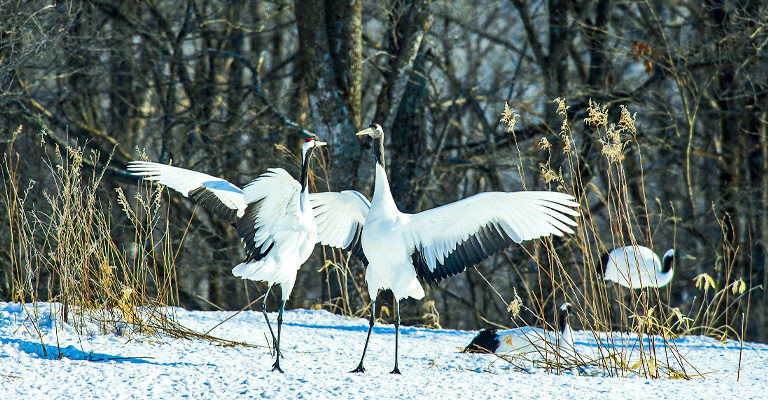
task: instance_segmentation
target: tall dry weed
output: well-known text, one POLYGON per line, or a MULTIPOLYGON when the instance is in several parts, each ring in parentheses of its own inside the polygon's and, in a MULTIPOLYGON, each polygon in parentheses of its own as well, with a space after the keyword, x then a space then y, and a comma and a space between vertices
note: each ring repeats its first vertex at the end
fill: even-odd
MULTIPOLYGON (((592 333, 596 346, 592 354, 579 354, 575 357, 562 357, 558 354, 546 354, 544 358, 527 359, 551 371, 567 370, 587 374, 597 373, 609 376, 627 376, 636 375, 648 378, 689 378, 700 374, 677 349, 675 339, 691 333, 700 333, 721 338, 741 339, 739 332, 729 326, 738 326, 734 311, 754 287, 750 288, 741 280, 735 279, 730 273, 736 269, 730 263, 738 249, 725 245, 723 280, 727 284, 715 291, 715 282, 710 276, 700 278, 705 297, 693 303, 685 314, 675 305, 669 304, 669 287, 632 290, 602 280, 601 255, 617 247, 640 245, 658 249, 654 242, 653 221, 672 222, 674 231, 675 215, 650 215, 647 204, 633 205, 630 199, 630 190, 636 191, 643 198, 648 198, 643 176, 628 176, 625 159, 632 156, 642 172, 642 151, 637 139, 637 115, 620 105, 618 122, 611 122, 611 109, 590 99, 583 125, 576 130, 585 132, 578 140, 596 140, 606 167, 601 178, 604 184, 599 188, 593 184, 585 184, 581 175, 582 168, 572 124, 565 99, 556 99, 557 113, 563 119, 559 132, 538 139, 539 148, 549 157, 540 165, 540 179, 554 189, 574 195, 581 205, 578 232, 556 247, 551 237, 542 241, 547 256, 531 254, 539 270, 539 290, 529 294, 534 309, 529 311, 540 318, 540 324, 554 330, 559 329, 545 313, 545 304, 556 310, 559 305, 557 301, 569 301, 573 306, 577 325, 592 333), (607 225, 611 229, 600 231, 598 227, 607 225), (602 203, 602 207, 592 207, 595 201, 602 203), (597 208, 601 215, 592 215, 597 208)), ((505 104, 501 121, 508 123, 508 130, 514 133, 514 124, 517 120, 514 110, 505 104)), ((514 357, 514 364, 519 367, 520 357, 514 357)))
POLYGON ((62 305, 52 308, 51 317, 56 324, 69 324, 80 334, 111 333, 122 335, 151 335, 163 332, 183 336, 186 330, 174 321, 171 306, 177 302, 174 262, 177 250, 173 248, 168 232, 166 208, 161 204, 162 190, 158 185, 142 186, 136 197, 136 207, 131 207, 125 195, 118 188, 118 201, 135 231, 133 243, 127 248, 118 245, 113 238, 112 220, 120 214, 113 212, 112 203, 100 200, 107 193, 100 187, 112 155, 103 160, 99 153, 84 146, 62 146, 46 143, 48 132, 41 132, 40 151, 51 178, 45 186, 32 181, 25 183, 20 181, 19 156, 12 145, 23 128, 19 128, 3 157, 4 198, 8 214, 10 241, 11 300, 32 305, 27 309, 33 317, 32 325, 45 349, 36 303, 44 301, 62 305))

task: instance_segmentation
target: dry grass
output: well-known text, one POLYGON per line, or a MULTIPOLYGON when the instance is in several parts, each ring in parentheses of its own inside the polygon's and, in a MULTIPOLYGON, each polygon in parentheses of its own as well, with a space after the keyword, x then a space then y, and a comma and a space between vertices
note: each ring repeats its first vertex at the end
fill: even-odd
MULTIPOLYGON (((315 305, 311 308, 324 308, 333 313, 349 316, 360 317, 369 315, 371 303, 368 299, 368 295, 363 276, 355 273, 352 263, 359 261, 354 261, 352 255, 339 249, 323 246, 322 251, 324 266, 316 271, 323 275, 323 280, 326 286, 323 290, 329 294, 329 298, 322 302, 315 305)), ((321 149, 320 153, 316 152, 313 166, 310 170, 310 186, 313 192, 325 192, 331 189, 330 185, 329 162, 327 149, 321 149)), ((296 159, 296 163, 300 165, 300 161, 296 159)))
MULTIPOLYGON (((678 350, 673 340, 689 334, 703 334, 714 337, 741 340, 741 333, 728 326, 738 326, 733 310, 747 305, 745 297, 754 288, 747 288, 743 281, 731 279, 732 261, 737 250, 726 245, 723 256, 727 286, 717 290, 711 277, 700 277, 704 298, 694 302, 688 315, 667 303, 669 287, 632 290, 609 284, 599 278, 601 255, 614 248, 629 245, 643 245, 654 248, 654 233, 646 204, 642 205, 640 215, 629 199, 629 185, 639 185, 639 192, 645 197, 644 178, 634 176, 631 184, 623 164, 629 148, 642 167, 642 154, 636 138, 635 116, 621 105, 619 122, 611 124, 608 107, 590 101, 583 127, 593 132, 584 136, 583 141, 596 136, 608 167, 603 178, 609 190, 605 192, 592 185, 584 186, 580 172, 579 157, 568 118, 568 108, 564 99, 556 99, 558 113, 563 119, 560 132, 539 140, 539 147, 550 155, 541 167, 541 179, 558 190, 574 195, 581 205, 578 232, 556 248, 552 238, 541 240, 545 252, 531 255, 538 262, 540 293, 548 293, 544 299, 533 291, 529 295, 534 309, 529 311, 540 318, 540 324, 554 331, 558 328, 545 313, 545 304, 556 310, 560 299, 574 305, 572 320, 579 319, 576 325, 592 333, 596 344, 592 354, 565 355, 552 353, 504 356, 498 358, 511 364, 515 369, 523 371, 530 365, 553 372, 570 371, 588 375, 619 376, 640 376, 646 378, 688 379, 701 375, 678 350), (590 202, 601 201, 608 215, 592 215, 590 202), (607 221, 611 229, 607 232, 598 232, 598 225, 607 221), (562 160, 561 165, 553 166, 552 159, 562 160), (560 157, 551 157, 556 150, 562 152, 560 157)), ((508 123, 510 133, 514 128, 514 111, 506 104, 501 120, 508 123)), ((662 215, 654 218, 675 223, 676 218, 662 215)))
POLYGON ((52 307, 51 319, 57 324, 69 324, 80 334, 109 333, 137 338, 162 334, 174 337, 202 338, 230 345, 235 342, 226 341, 185 328, 176 321, 172 306, 177 304, 178 295, 174 263, 177 252, 169 235, 167 212, 162 200, 163 190, 159 185, 140 186, 133 206, 118 187, 117 199, 134 231, 133 243, 126 249, 117 245, 113 239, 111 204, 105 204, 99 199, 100 185, 110 158, 102 164, 98 153, 81 146, 49 147, 45 144, 47 133, 43 130, 40 144, 44 162, 53 178, 47 187, 39 187, 34 181, 23 183, 19 181, 19 155, 13 150, 13 141, 20 132, 20 127, 13 138, 3 160, 3 176, 11 236, 10 251, 13 290, 10 300, 33 305, 27 309, 32 317, 30 331, 35 333, 48 354, 40 328, 41 317, 35 304, 40 301, 59 303, 62 307, 52 307), (31 204, 32 192, 38 190, 45 200, 45 204, 31 204), (104 165, 99 168, 84 168, 84 166, 104 165))

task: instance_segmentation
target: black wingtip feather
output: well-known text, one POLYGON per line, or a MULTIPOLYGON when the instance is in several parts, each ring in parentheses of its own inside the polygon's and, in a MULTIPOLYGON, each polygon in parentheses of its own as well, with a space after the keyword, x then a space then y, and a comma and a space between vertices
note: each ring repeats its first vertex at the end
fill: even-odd
POLYGON ((422 283, 437 284, 441 280, 460 273, 471 267, 475 266, 497 252, 505 249, 515 243, 496 223, 491 223, 482 227, 474 234, 457 246, 441 262, 437 262, 434 270, 429 269, 427 260, 424 258, 423 249, 417 249, 411 258, 418 277, 422 283))
POLYGON ((192 190, 188 193, 188 197, 208 210, 231 223, 237 222, 238 218, 237 216, 238 210, 229 208, 212 192, 204 186, 201 186, 192 190))
POLYGON ((256 218, 262 205, 263 200, 259 200, 259 201, 249 204, 246 209, 242 218, 238 220, 235 226, 237 231, 243 242, 246 254, 245 262, 249 262, 258 261, 264 258, 274 246, 274 242, 269 245, 266 249, 262 249, 263 246, 257 247, 254 242, 254 238, 257 230, 254 225, 255 225, 256 218))
POLYGON ((439 279, 436 279, 435 275, 429 272, 428 265, 425 258, 421 252, 417 250, 411 256, 411 261, 413 266, 417 273, 417 277, 422 284, 427 284, 431 287, 438 284, 439 279))
POLYGON ((468 247, 471 258, 472 263, 475 265, 479 263, 487 257, 484 256, 482 247, 478 239, 478 235, 473 235, 468 238, 468 247))
POLYGON ((362 262, 365 267, 369 266, 367 258, 364 253, 361 242, 362 226, 358 224, 355 228, 355 231, 353 239, 347 248, 343 249, 346 251, 350 251, 357 258, 362 262))

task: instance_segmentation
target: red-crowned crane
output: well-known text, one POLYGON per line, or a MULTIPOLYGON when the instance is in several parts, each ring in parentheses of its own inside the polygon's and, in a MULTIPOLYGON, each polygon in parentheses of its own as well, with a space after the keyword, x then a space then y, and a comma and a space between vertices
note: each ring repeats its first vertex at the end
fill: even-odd
POLYGON ((366 264, 359 242, 362 223, 368 211, 369 203, 360 193, 354 191, 309 194, 308 182, 309 162, 314 150, 327 144, 310 138, 305 141, 302 147, 301 177, 299 183, 281 168, 272 168, 241 189, 225 180, 202 173, 152 162, 131 162, 127 168, 132 174, 166 185, 234 224, 244 244, 246 256, 245 261, 233 268, 233 274, 244 279, 267 282, 268 288, 261 305, 276 351, 276 358, 272 369, 283 373, 280 365, 280 340, 284 306, 294 286, 298 269, 310 256, 316 242, 323 244, 349 250, 366 264), (266 299, 273 284, 281 287, 282 297, 278 317, 278 333, 276 338, 266 312, 266 299), (343 215, 335 212, 339 209, 344 209, 343 215))
POLYGON ((375 162, 375 187, 370 209, 364 222, 361 238, 362 249, 368 261, 366 280, 372 304, 368 332, 360 363, 352 372, 365 372, 363 363, 374 322, 376 296, 379 291, 388 289, 393 292, 395 307, 395 363, 392 372, 398 374, 399 311, 399 300, 409 297, 420 299, 425 295, 419 280, 432 284, 476 265, 493 254, 521 241, 573 232, 569 225, 577 225, 571 217, 579 214, 570 207, 578 207, 572 196, 558 192, 536 191, 481 193, 453 203, 415 214, 406 214, 399 211, 392 197, 385 169, 384 152, 384 133, 380 125, 374 123, 365 130, 358 132, 356 136, 370 136, 373 140, 373 151, 375 162))
POLYGON ((572 308, 570 303, 563 303, 558 311, 558 325, 559 329, 556 336, 550 332, 543 329, 532 327, 523 327, 509 330, 499 331, 495 329, 483 329, 471 341, 462 352, 467 353, 494 353, 498 354, 511 353, 524 353, 537 352, 541 354, 546 352, 558 354, 564 356, 575 356, 573 335, 570 325, 570 312, 572 308))
POLYGON ((672 280, 674 273, 674 263, 676 259, 693 259, 694 257, 679 253, 672 249, 667 250, 660 262, 658 256, 649 248, 637 245, 617 248, 602 256, 601 263, 603 270, 603 279, 613 281, 627 288, 638 289, 649 287, 662 287, 666 285, 672 280))

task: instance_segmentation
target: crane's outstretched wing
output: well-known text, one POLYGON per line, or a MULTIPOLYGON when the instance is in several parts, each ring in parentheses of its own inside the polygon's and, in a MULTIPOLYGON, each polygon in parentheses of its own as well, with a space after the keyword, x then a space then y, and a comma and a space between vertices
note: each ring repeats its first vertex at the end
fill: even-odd
POLYGON ((303 222, 299 210, 301 185, 282 168, 269 168, 267 173, 263 174, 244 187, 244 199, 247 204, 243 217, 237 221, 236 228, 245 245, 246 255, 245 262, 258 261, 265 257, 274 246, 295 246, 297 243, 284 243, 291 240, 291 234, 303 230, 303 222))
POLYGON ((318 229, 318 242, 324 245, 340 248, 351 252, 367 266, 368 262, 364 254, 360 240, 362 229, 370 207, 370 202, 359 192, 352 190, 348 190, 340 192, 327 192, 310 194, 310 199, 318 229))
POLYGON ((246 205, 242 189, 225 180, 202 173, 158 163, 138 161, 133 161, 128 164, 128 171, 134 175, 142 177, 147 180, 155 181, 173 189, 188 197, 208 210, 233 223, 243 216, 246 205))
POLYGON ((497 192, 481 193, 453 203, 413 215, 408 215, 409 219, 404 226, 404 238, 412 247, 411 260, 420 279, 431 284, 463 271, 468 267, 476 265, 491 255, 516 243, 549 235, 560 235, 574 232, 568 225, 575 226, 576 222, 568 216, 577 216, 578 212, 569 207, 578 207, 572 196, 557 192, 535 191, 522 191, 509 193, 497 192))

